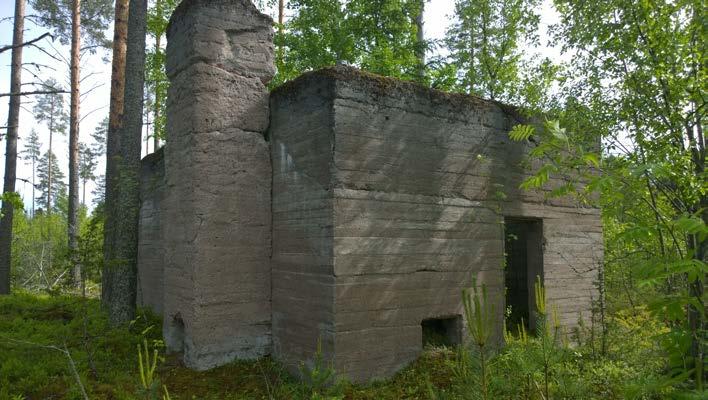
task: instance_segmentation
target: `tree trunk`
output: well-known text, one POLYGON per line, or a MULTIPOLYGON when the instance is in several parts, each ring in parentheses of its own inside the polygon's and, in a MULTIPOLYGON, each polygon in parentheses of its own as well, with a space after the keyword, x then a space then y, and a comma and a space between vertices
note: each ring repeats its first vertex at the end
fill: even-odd
MULTIPOLYGON (((125 73, 128 11, 129 0, 117 0, 115 6, 111 89, 109 111, 109 124, 107 134, 105 189, 105 206, 107 211, 113 207, 113 200, 116 196, 113 189, 115 185, 111 183, 117 176, 115 160, 110 160, 117 156, 117 150, 120 144, 117 132, 122 122, 124 103, 125 73)), ((108 309, 112 295, 111 284, 112 268, 109 263, 104 263, 102 274, 102 292, 101 301, 104 309, 108 309)), ((114 218, 106 218, 104 228, 104 260, 112 260, 112 250, 114 246, 114 218)))
POLYGON ((426 0, 419 0, 420 4, 420 10, 416 18, 417 34, 417 39, 416 56, 418 59, 418 76, 421 80, 424 78, 425 74, 426 59, 425 58, 425 48, 424 21, 425 4, 426 0))
POLYGON ((73 268, 73 283, 76 288, 80 288, 82 280, 81 275, 81 267, 78 255, 78 218, 79 198, 78 194, 79 178, 78 170, 79 118, 80 97, 79 90, 79 76, 80 72, 79 65, 80 60, 81 26, 80 12, 81 0, 72 0, 72 31, 70 77, 71 82, 69 146, 69 185, 68 208, 68 247, 69 255, 73 268))
POLYGON ((32 163, 32 210, 31 217, 34 218, 35 216, 35 197, 36 193, 35 192, 36 188, 35 184, 36 170, 36 156, 33 156, 32 163))
MULTIPOLYGON (((19 117, 21 102, 21 95, 10 95, 6 141, 4 186, 3 193, 15 192, 16 171, 17 163, 17 148, 19 117)), ((10 279, 12 235, 14 208, 11 201, 2 201, 2 217, 0 221, 0 295, 10 293, 10 279)), ((22 48, 25 11, 25 0, 16 0, 15 7, 13 38, 13 47, 11 61, 11 76, 10 93, 21 93, 22 48)))
MULTIPOLYGON (((160 106, 162 100, 159 95, 158 84, 160 83, 156 82, 155 83, 154 113, 153 128, 153 151, 155 152, 159 147, 158 124, 158 120, 160 116, 160 106)), ((162 33, 160 32, 156 34, 155 43, 155 49, 156 55, 159 55, 161 51, 161 39, 162 33)), ((156 0, 156 9, 160 10, 160 15, 163 15, 161 10, 163 0, 156 0)))
POLYGON ((49 125, 49 146, 47 156, 47 199, 46 208, 47 206, 46 214, 51 214, 51 205, 52 183, 52 164, 51 160, 52 152, 53 137, 54 121, 54 100, 52 100, 51 105, 51 115, 49 125))
POLYGON ((131 0, 129 6, 128 30, 125 71, 124 112, 122 125, 117 131, 117 146, 112 147, 107 162, 107 185, 112 187, 108 192, 114 197, 106 200, 106 221, 112 230, 106 232, 105 255, 105 264, 111 268, 110 283, 111 296, 108 306, 110 323, 114 325, 125 324, 134 318, 136 301, 139 200, 139 179, 142 133, 144 79, 147 0, 131 0))

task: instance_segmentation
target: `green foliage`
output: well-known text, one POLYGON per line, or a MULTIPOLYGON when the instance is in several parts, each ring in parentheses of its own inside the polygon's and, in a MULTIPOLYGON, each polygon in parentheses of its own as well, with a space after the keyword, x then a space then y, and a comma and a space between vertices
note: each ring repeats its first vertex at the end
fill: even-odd
POLYGON ((522 141, 527 140, 533 135, 535 131, 533 126, 527 125, 522 125, 518 124, 520 125, 515 125, 512 129, 509 134, 510 138, 515 141, 522 141))
POLYGON ((55 291, 61 286, 63 277, 66 276, 66 227, 66 218, 59 213, 47 214, 42 212, 37 214, 32 219, 23 213, 16 213, 13 222, 13 232, 16 240, 13 240, 12 257, 12 283, 19 288, 24 288, 34 291, 55 291))
POLYGON ((531 46, 538 43, 537 32, 539 21, 537 10, 541 1, 534 0, 455 0, 455 14, 458 19, 447 32, 445 43, 450 51, 450 60, 457 68, 457 90, 495 100, 501 100, 517 104, 523 103, 519 98, 525 85, 524 71, 532 69, 529 61, 522 58, 522 49, 525 44, 531 46))
MULTIPOLYGON (((33 217, 25 213, 16 213, 13 222, 13 231, 16 238, 13 242, 12 255, 12 282, 16 287, 31 291, 55 293, 63 289, 68 282, 70 266, 67 259, 66 222, 66 207, 62 207, 52 214, 39 212, 33 217)), ((97 291, 96 282, 100 281, 100 273, 103 260, 103 224, 102 207, 97 207, 91 216, 86 216, 86 207, 79 207, 79 256, 87 282, 87 289, 90 294, 97 291)))
POLYGON ((311 367, 302 362, 299 369, 303 382, 299 387, 300 396, 304 399, 319 400, 340 400, 344 398, 343 393, 342 395, 344 382, 338 378, 331 362, 327 363, 324 358, 321 339, 317 340, 317 347, 311 367))
POLYGON ((112 329, 103 313, 97 300, 84 300, 74 297, 31 295, 19 290, 13 295, 0 298, 0 399, 8 399, 18 395, 24 398, 51 398, 80 399, 76 382, 70 371, 66 356, 59 352, 50 350, 42 346, 56 346, 60 348, 66 346, 77 367, 82 381, 92 399, 104 399, 109 397, 122 399, 135 398, 125 392, 133 387, 137 373, 135 366, 134 349, 142 340, 140 333, 151 320, 143 320, 130 328, 112 329), (115 386, 107 395, 104 381, 111 381, 115 386), (95 367, 95 375, 91 370, 90 363, 95 367), (85 338, 84 330, 86 328, 89 340, 85 338))
MULTIPOLYGON (((75 379, 71 375, 65 355, 39 346, 48 345, 66 346, 76 365, 90 399, 128 399, 145 398, 147 394, 142 388, 157 386, 158 390, 150 392, 165 399, 283 399, 302 400, 343 398, 364 400, 433 399, 480 399, 478 358, 471 352, 462 353, 445 348, 427 348, 420 359, 388 381, 359 385, 342 382, 332 385, 334 374, 321 355, 309 371, 317 370, 316 378, 300 383, 269 358, 253 361, 240 361, 208 371, 200 372, 187 369, 172 356, 163 357, 159 321, 144 313, 127 327, 111 329, 97 299, 29 294, 20 290, 0 299, 0 400, 18 398, 47 398, 80 399, 75 379), (139 360, 142 355, 146 386, 142 384, 139 360), (463 354, 470 356, 467 360, 459 360, 463 354)), ((643 307, 616 313, 610 320, 609 349, 606 356, 598 356, 585 339, 573 348, 557 343, 550 347, 558 361, 550 364, 549 398, 587 400, 660 399, 670 398, 678 392, 659 383, 665 363, 654 336, 667 334, 670 330, 643 307)), ((488 361, 489 398, 502 400, 523 399, 540 399, 539 390, 543 381, 543 354, 541 338, 529 336, 516 337, 507 333, 507 345, 488 361)), ((581 335, 591 337, 590 332, 584 331, 581 335)))
MULTIPOLYGON (((60 93, 47 93, 38 96, 37 101, 32 109, 34 118, 37 122, 46 124, 51 135, 57 133, 65 136, 69 120, 69 116, 66 110, 64 102, 64 96, 60 93)), ((49 78, 42 83, 43 88, 48 91, 61 91, 65 89, 53 78, 49 78)))
POLYGON ((58 164, 57 158, 55 154, 48 151, 39 161, 37 165, 37 177, 38 181, 36 185, 38 192, 36 199, 37 207, 42 208, 44 212, 56 212, 60 211, 62 198, 66 196, 67 187, 64 181, 65 176, 58 164), (51 191, 51 199, 50 196, 50 189, 51 191))
POLYGON ((417 43, 415 18, 420 11, 420 0, 354 0, 343 2, 336 0, 293 0, 288 2, 288 8, 297 12, 286 24, 284 33, 276 36, 276 45, 283 56, 276 59, 278 73, 271 85, 276 85, 296 77, 306 71, 342 63, 353 65, 374 73, 406 79, 419 79, 419 62, 416 53, 425 44, 417 43))
MULTIPOLYGON (((137 346, 137 350, 140 382, 139 390, 146 400, 170 400, 169 392, 166 385, 162 385, 156 370, 158 365, 158 361, 163 361, 163 358, 159 357, 159 349, 163 347, 161 340, 155 340, 157 345, 152 346, 152 352, 148 344, 148 339, 143 337, 143 342, 137 346)), ((149 326, 146 330, 141 333, 144 335, 154 326, 149 326)))
POLYGON ((161 140, 165 140, 166 108, 166 101, 169 84, 165 68, 166 54, 163 45, 167 42, 162 40, 165 35, 170 16, 180 1, 176 0, 157 0, 148 8, 147 23, 147 34, 155 40, 155 45, 146 52, 145 84, 147 93, 152 101, 146 104, 148 113, 154 113, 152 136, 161 140))
MULTIPOLYGON (((113 1, 107 0, 82 0, 81 5, 81 20, 82 40, 84 48, 93 53, 100 47, 110 47, 110 41, 106 38, 105 34, 113 17, 113 1)), ((38 13, 41 24, 52 29, 62 44, 67 45, 71 43, 71 30, 72 20, 71 16, 72 0, 30 0, 31 7, 38 13)))
POLYGON ((14 210, 17 211, 21 211, 25 208, 21 196, 16 192, 4 192, 0 197, 0 201, 4 203, 6 202, 11 203, 14 210))

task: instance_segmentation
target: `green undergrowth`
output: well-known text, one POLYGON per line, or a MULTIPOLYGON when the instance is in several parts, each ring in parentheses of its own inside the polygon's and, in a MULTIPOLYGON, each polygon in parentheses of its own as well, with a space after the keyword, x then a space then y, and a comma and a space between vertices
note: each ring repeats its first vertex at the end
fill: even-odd
MULTIPOLYGON (((460 349, 428 347, 417 361, 390 380, 363 385, 354 385, 329 376, 331 372, 325 364, 302 372, 308 377, 303 384, 295 380, 270 358, 236 362, 205 372, 192 371, 182 365, 177 357, 165 356, 161 345, 159 320, 143 312, 128 328, 110 329, 97 300, 17 293, 0 298, 0 399, 83 399, 80 388, 70 366, 73 361, 89 399, 164 399, 164 388, 168 389, 170 399, 329 399, 478 399, 473 371, 462 369, 475 367, 460 362, 460 349), (153 391, 149 393, 142 388, 137 348, 147 345, 143 372, 148 371, 153 349, 158 350, 153 391)), ((653 342, 646 333, 653 322, 642 312, 617 317, 610 342, 613 357, 596 357, 588 343, 582 343, 576 348, 565 348, 554 356, 551 387, 553 398, 602 399, 625 399, 633 388, 650 386, 662 366, 653 342)), ((496 399, 541 398, 528 389, 529 382, 541 380, 541 371, 534 369, 534 351, 540 351, 535 345, 516 341, 490 360, 489 389, 496 399)), ((640 389, 635 398, 661 398, 660 392, 642 393, 640 389)))

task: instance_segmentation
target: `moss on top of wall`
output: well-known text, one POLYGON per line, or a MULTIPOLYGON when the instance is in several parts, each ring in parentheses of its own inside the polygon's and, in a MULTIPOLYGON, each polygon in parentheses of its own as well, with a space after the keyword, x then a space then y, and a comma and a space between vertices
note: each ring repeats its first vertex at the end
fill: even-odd
POLYGON ((444 105, 450 108, 451 112, 498 108, 513 119, 520 122, 527 120, 519 108, 496 101, 487 100, 477 96, 461 93, 447 92, 431 88, 416 82, 406 81, 400 79, 378 75, 349 66, 340 65, 307 72, 271 90, 271 95, 278 97, 289 97, 295 95, 301 87, 323 79, 337 81, 356 82, 357 86, 375 96, 387 96, 405 98, 425 99, 432 105, 444 105))

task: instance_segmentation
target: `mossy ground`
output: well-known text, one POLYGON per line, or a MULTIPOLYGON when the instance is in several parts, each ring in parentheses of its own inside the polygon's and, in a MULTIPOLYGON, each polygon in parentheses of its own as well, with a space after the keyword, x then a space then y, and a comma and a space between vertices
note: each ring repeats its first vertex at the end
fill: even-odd
MULTIPOLYGON (((151 345, 160 341, 160 328, 158 319, 143 313, 128 327, 117 329, 110 328, 98 300, 64 296, 53 296, 19 293, 0 298, 0 399, 80 399, 81 395, 75 379, 71 373, 68 357, 59 350, 67 349, 77 367, 83 383, 91 399, 131 399, 142 398, 137 357, 137 346, 146 338, 151 345)), ((237 362, 205 372, 192 371, 182 365, 177 357, 168 356, 159 363, 157 370, 161 381, 168 388, 172 399, 288 399, 298 397, 301 386, 269 358, 251 362, 237 362)), ((445 365, 452 353, 441 349, 431 349, 414 364, 391 380, 363 386, 343 383, 343 399, 426 399, 427 381, 443 387, 451 381, 445 365)))
MULTIPOLYGON (((152 399, 141 390, 137 346, 146 341, 149 348, 162 348, 160 320, 143 312, 128 326, 116 329, 110 327, 97 299, 17 293, 0 298, 0 400, 35 399, 82 399, 76 379, 71 372, 67 351, 75 365, 90 399, 152 399)), ((246 362, 241 361, 203 372, 192 371, 184 367, 177 356, 161 356, 156 371, 159 382, 167 387, 172 400, 191 399, 359 400, 428 399, 467 399, 480 391, 474 368, 462 370, 456 351, 443 347, 428 347, 416 362, 389 380, 365 385, 354 385, 346 382, 328 387, 303 384, 289 376, 278 364, 269 358, 246 362)), ((549 355, 553 359, 551 388, 554 399, 658 399, 671 398, 672 388, 657 385, 665 368, 664 356, 656 344, 655 336, 665 331, 661 324, 644 311, 639 309, 629 312, 620 312, 612 318, 607 355, 600 357, 592 343, 558 347, 549 355)), ((489 362, 490 386, 494 399, 508 400, 521 398, 540 399, 538 390, 530 390, 529 382, 543 382, 542 353, 537 340, 522 341, 510 339, 510 343, 489 362)))

